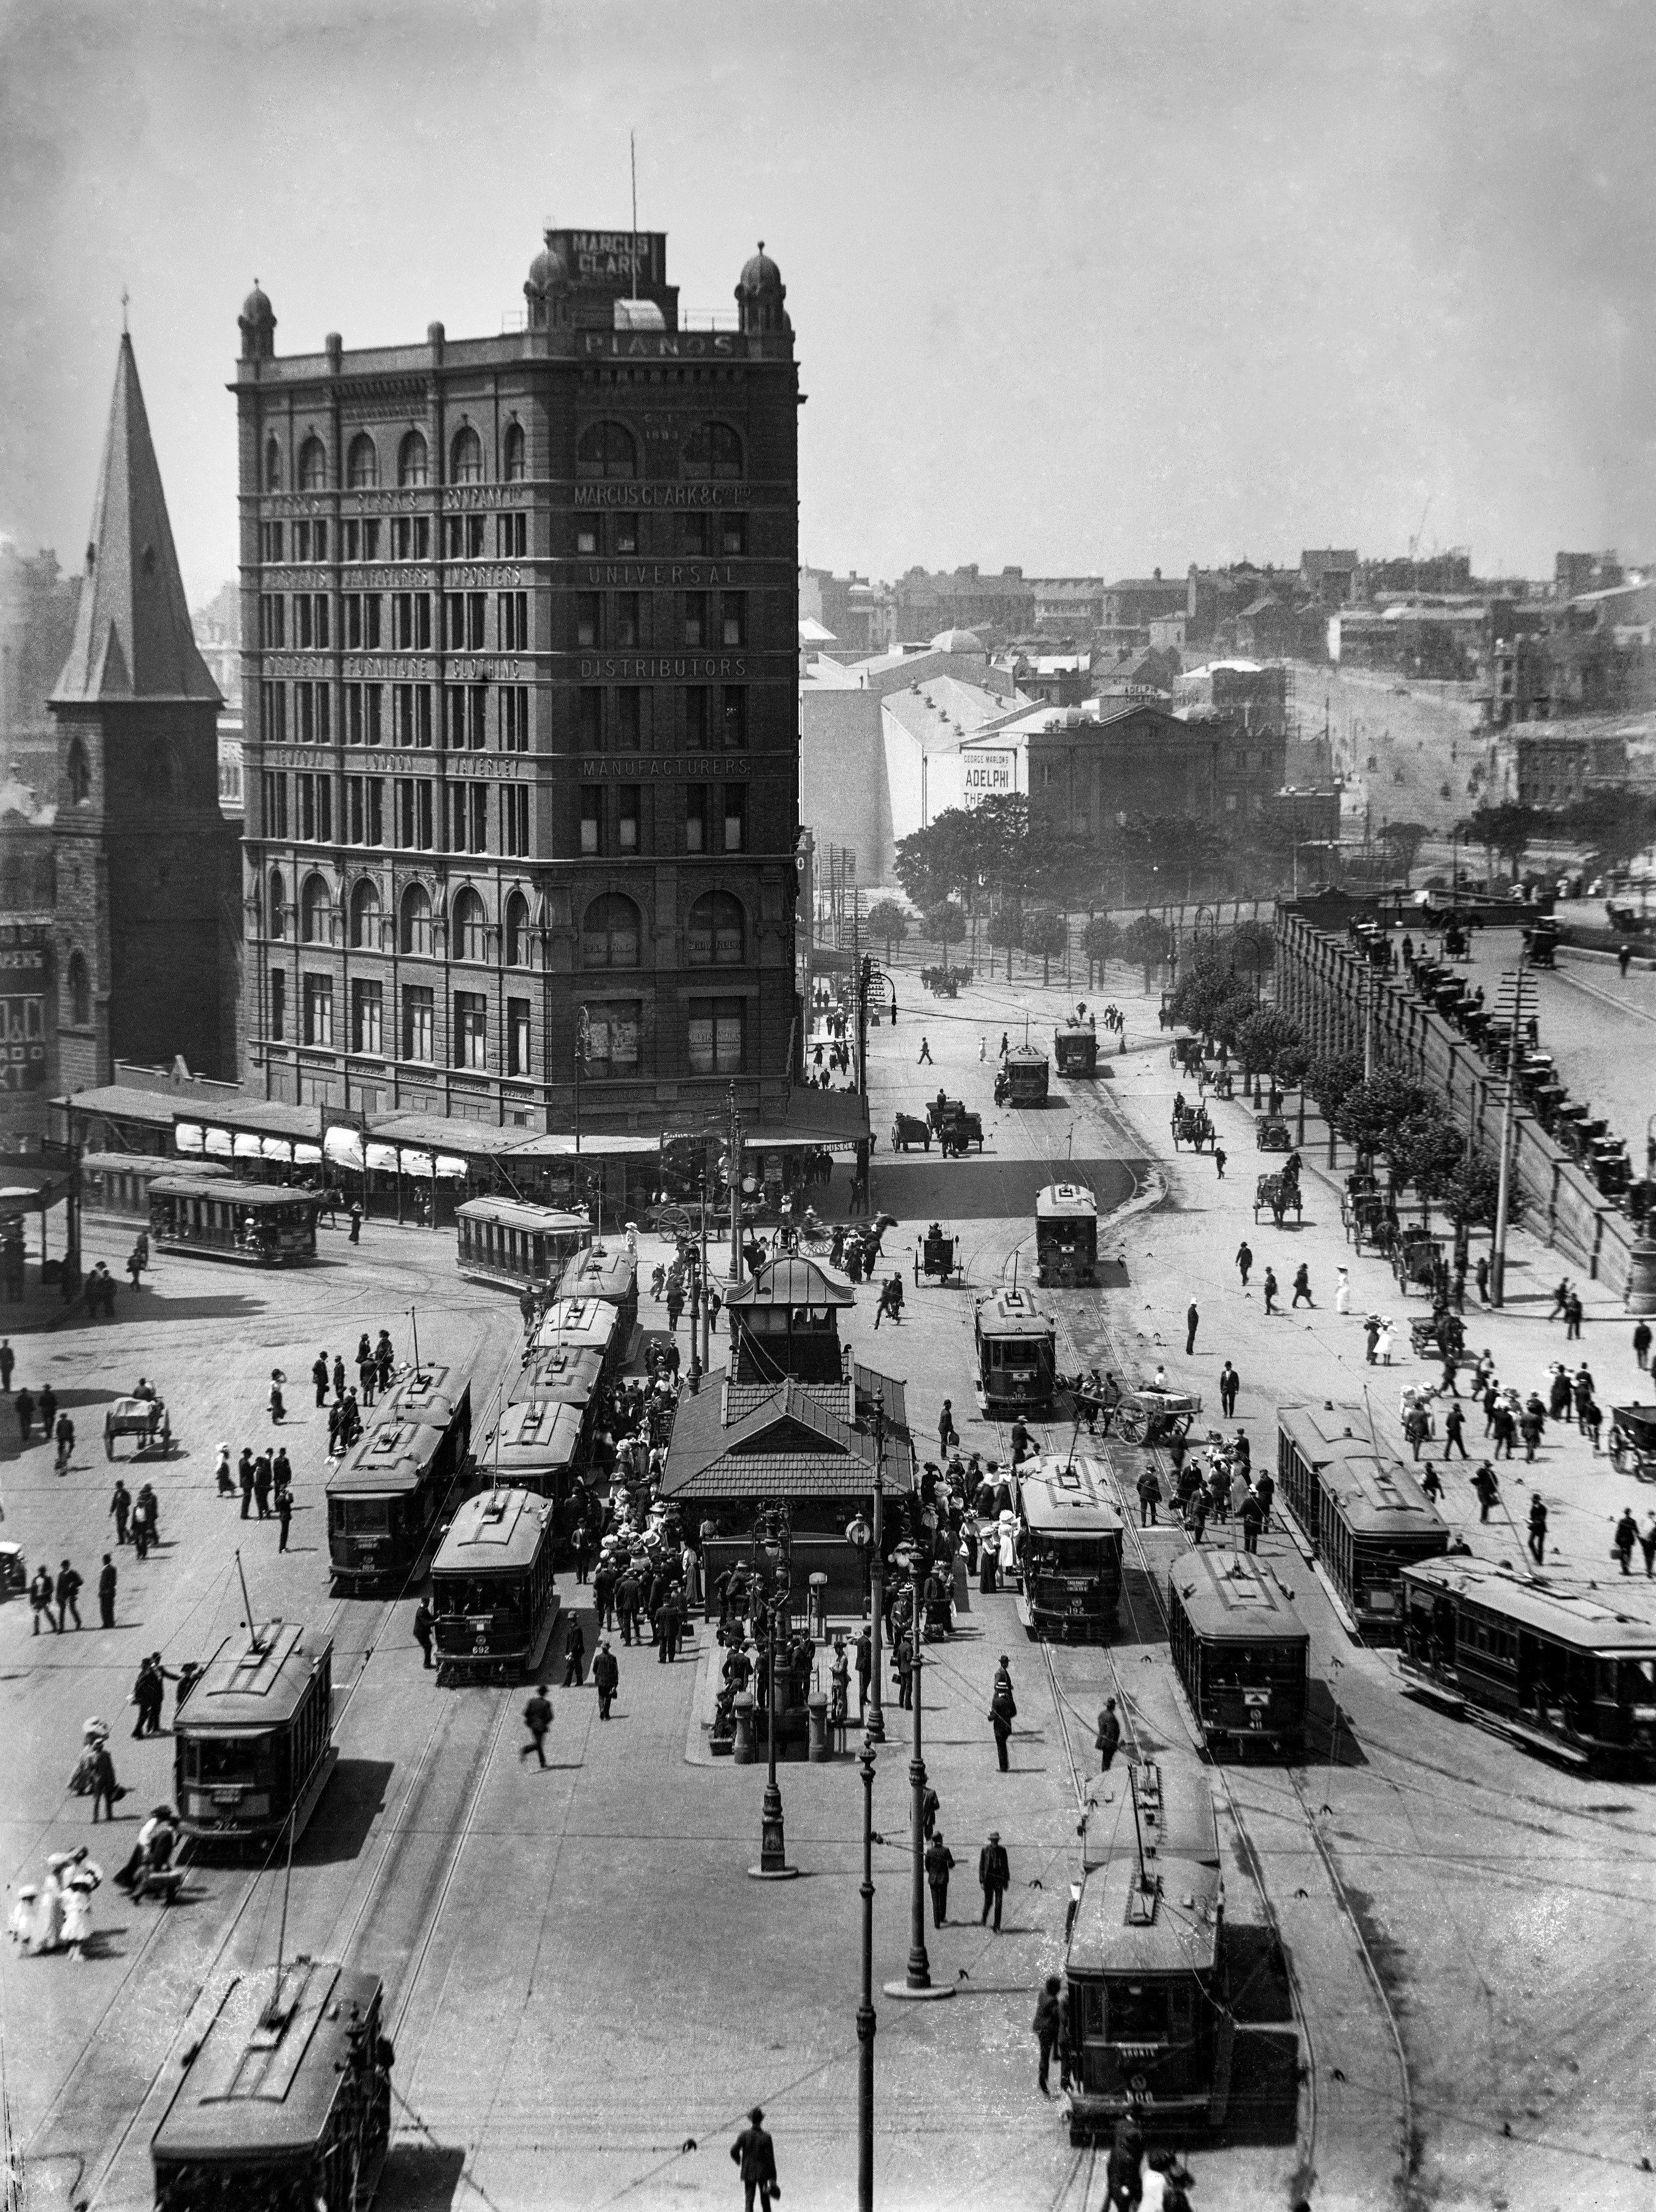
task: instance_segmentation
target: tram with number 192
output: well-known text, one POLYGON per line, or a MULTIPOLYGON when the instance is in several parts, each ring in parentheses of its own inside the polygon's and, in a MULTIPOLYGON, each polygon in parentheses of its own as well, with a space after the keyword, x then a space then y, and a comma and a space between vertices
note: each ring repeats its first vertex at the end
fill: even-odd
POLYGON ((1072 1455, 1068 1461, 1044 1456, 1024 1460, 1014 1477, 1016 1511, 1021 1535, 1022 1586, 1017 1601, 1020 1619, 1031 1634, 1044 1633, 1086 1641, 1106 1641, 1117 1626, 1122 1582, 1123 1523, 1103 1464, 1094 1457, 1072 1455))

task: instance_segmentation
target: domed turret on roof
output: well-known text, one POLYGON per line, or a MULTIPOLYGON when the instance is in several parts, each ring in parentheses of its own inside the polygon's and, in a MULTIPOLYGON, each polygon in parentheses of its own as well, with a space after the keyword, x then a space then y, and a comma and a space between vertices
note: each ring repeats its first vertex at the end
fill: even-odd
POLYGON ((951 629, 936 635, 930 641, 930 649, 943 653, 987 655, 987 649, 975 633, 968 629, 951 629))
POLYGON ((542 250, 535 256, 523 289, 527 305, 530 328, 543 328, 569 321, 569 307, 565 295, 569 283, 569 270, 563 258, 551 244, 552 232, 546 231, 542 250))
POLYGON ((777 265, 765 255, 762 240, 758 251, 744 265, 734 295, 740 309, 741 331, 749 334, 782 333, 792 331, 784 307, 786 290, 777 265))
POLYGON ((237 323, 242 335, 242 358, 270 358, 273 354, 277 319, 271 302, 263 292, 255 276, 253 289, 244 301, 237 323))

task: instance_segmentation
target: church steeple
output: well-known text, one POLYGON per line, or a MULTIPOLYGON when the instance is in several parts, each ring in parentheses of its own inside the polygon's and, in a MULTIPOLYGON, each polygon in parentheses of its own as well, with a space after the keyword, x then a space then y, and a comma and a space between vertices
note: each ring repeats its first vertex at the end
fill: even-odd
POLYGON ((220 695, 195 643, 130 336, 124 331, 73 642, 52 696, 62 702, 112 700, 189 700, 219 703, 220 695))

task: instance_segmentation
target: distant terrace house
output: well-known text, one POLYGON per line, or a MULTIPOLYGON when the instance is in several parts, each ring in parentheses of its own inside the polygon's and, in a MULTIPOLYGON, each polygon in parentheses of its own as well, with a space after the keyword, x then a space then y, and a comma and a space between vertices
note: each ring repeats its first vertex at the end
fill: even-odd
POLYGON ((1479 599, 1452 604, 1428 605, 1403 602, 1382 607, 1348 607, 1326 618, 1328 659, 1337 665, 1387 672, 1425 681, 1468 681, 1476 675, 1486 661, 1489 617, 1487 604, 1479 599))
POLYGON ((1541 807, 1563 806, 1592 795, 1594 790, 1623 786, 1629 778, 1629 746, 1624 735, 1598 732, 1586 732, 1550 728, 1521 730, 1515 739, 1518 799, 1521 804, 1541 807))
POLYGON ((831 641, 821 649, 835 661, 855 662, 886 651, 891 642, 892 607, 890 595, 883 587, 854 572, 842 578, 827 570, 802 566, 800 572, 800 617, 817 622, 830 634, 831 641))
POLYGON ((1325 610, 1349 604, 1355 596, 1359 564, 1355 550, 1330 548, 1302 550, 1298 578, 1301 592, 1325 610))
POLYGON ((1164 579, 1159 568, 1148 578, 1120 578, 1105 586, 1099 623, 1102 629, 1146 629, 1153 619, 1187 611, 1188 585, 1185 578, 1164 579))
POLYGON ((1007 567, 997 575, 983 575, 976 563, 948 572, 932 573, 913 567, 892 588, 892 637, 897 643, 929 637, 946 629, 989 631, 999 637, 1015 636, 1035 627, 1035 592, 1020 568, 1007 567))
POLYGON ((1032 578, 1035 627, 1045 634, 1075 641, 1089 637, 1104 621, 1105 580, 1100 576, 1032 578))

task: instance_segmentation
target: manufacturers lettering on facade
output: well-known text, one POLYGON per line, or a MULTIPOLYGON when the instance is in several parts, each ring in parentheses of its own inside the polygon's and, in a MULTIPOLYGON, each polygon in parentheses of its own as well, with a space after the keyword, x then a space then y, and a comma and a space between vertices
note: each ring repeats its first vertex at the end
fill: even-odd
POLYGON ((648 757, 642 756, 583 757, 580 763, 580 775, 586 780, 618 780, 630 782, 665 779, 709 780, 717 777, 728 781, 748 778, 753 774, 750 762, 742 757, 722 754, 708 756, 648 757))
POLYGON ((601 678, 619 680, 678 680, 739 679, 747 676, 746 658, 634 658, 624 657, 581 658, 579 665, 581 680, 588 681, 601 678))
POLYGON ((1018 757, 1015 750, 969 750, 961 752, 965 808, 973 810, 986 799, 1014 795, 1016 789, 1018 757))

